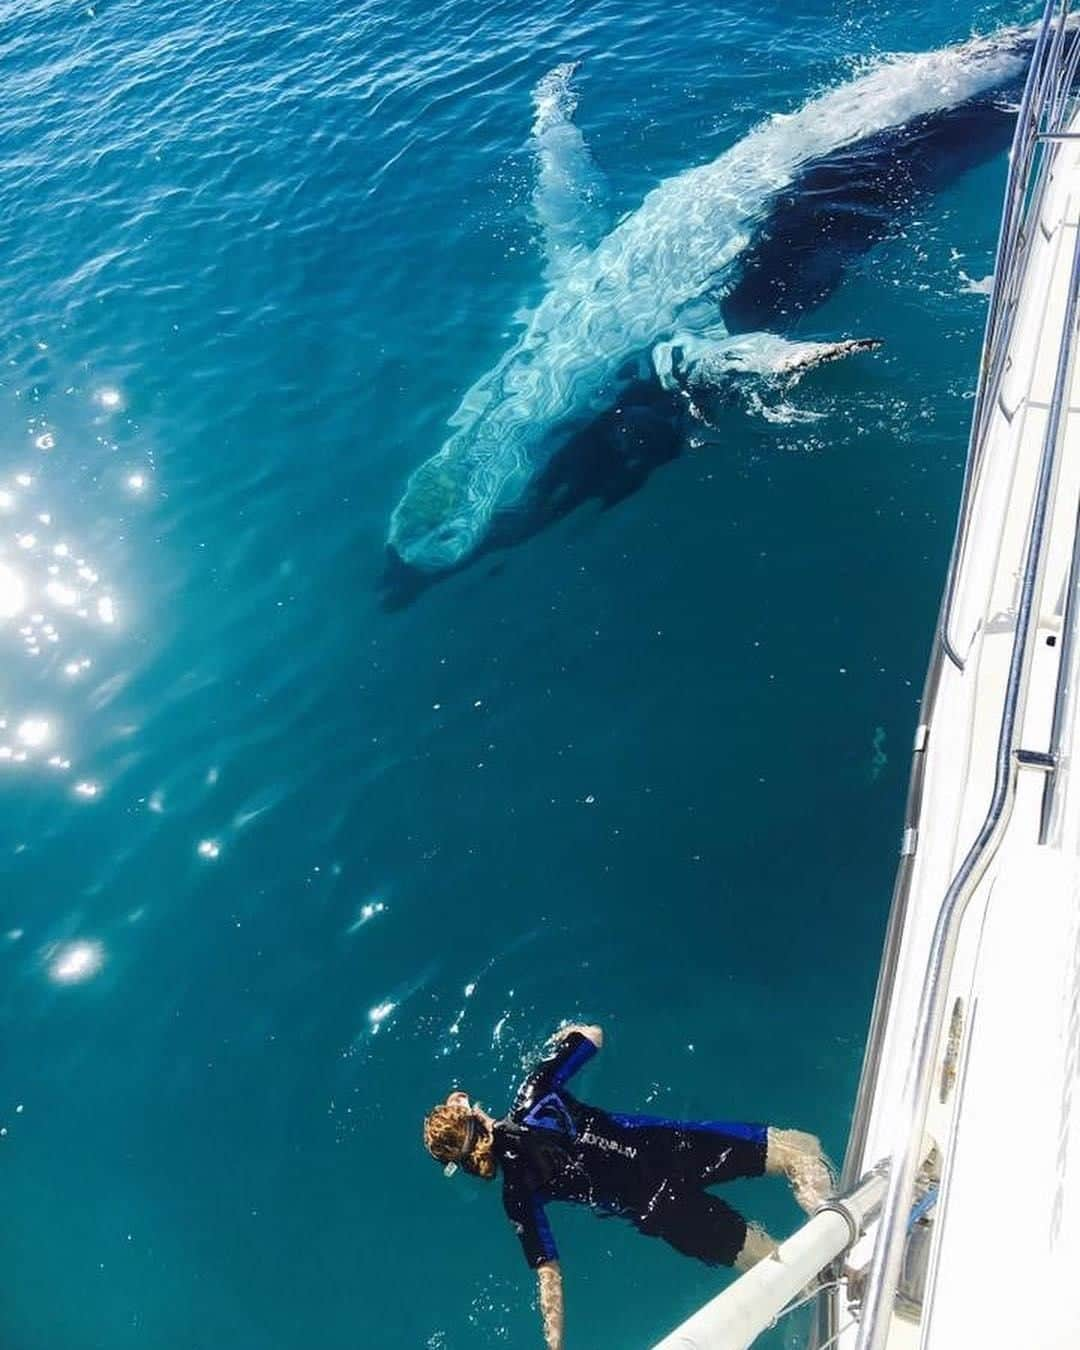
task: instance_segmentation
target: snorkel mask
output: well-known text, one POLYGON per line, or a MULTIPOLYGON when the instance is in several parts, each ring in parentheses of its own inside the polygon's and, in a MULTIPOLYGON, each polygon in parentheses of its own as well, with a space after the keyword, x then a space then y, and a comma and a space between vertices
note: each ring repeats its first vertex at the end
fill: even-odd
POLYGON ((470 1112, 465 1124, 465 1137, 457 1160, 450 1161, 445 1164, 443 1170, 445 1177, 452 1177, 465 1164, 465 1160, 469 1157, 476 1142, 480 1127, 480 1123, 476 1115, 470 1112))

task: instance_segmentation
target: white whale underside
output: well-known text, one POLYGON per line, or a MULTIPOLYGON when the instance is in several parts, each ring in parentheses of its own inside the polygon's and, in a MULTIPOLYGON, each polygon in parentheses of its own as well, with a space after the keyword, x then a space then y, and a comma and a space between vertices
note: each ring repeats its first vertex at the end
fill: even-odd
POLYGON ((796 113, 774 115, 713 161, 670 178, 652 190, 637 209, 590 248, 604 217, 603 183, 573 122, 572 66, 559 67, 542 80, 534 93, 538 180, 534 204, 546 237, 550 288, 512 348, 465 395, 449 423, 452 433, 439 451, 414 471, 391 519, 388 543, 407 564, 430 572, 460 563, 481 544, 497 515, 521 506, 532 483, 573 429, 611 405, 635 357, 650 356, 665 384, 696 374, 709 378, 727 370, 788 373, 851 349, 845 344, 790 343, 772 334, 727 335, 713 298, 734 281, 739 260, 775 196, 791 185, 809 163, 858 141, 968 101, 1015 78, 1022 66, 1018 29, 933 52, 892 58, 806 102, 796 113))

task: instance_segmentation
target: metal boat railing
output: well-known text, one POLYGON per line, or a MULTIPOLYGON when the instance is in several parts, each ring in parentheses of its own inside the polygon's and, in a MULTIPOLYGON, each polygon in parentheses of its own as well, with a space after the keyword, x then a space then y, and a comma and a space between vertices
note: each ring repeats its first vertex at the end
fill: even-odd
MULTIPOLYGON (((1080 137, 1069 129, 1075 112, 1072 90, 1080 60, 1080 31, 1071 21, 1071 0, 1046 0, 1018 113, 1012 149, 957 528, 923 700, 924 720, 917 730, 902 853, 841 1186, 843 1202, 859 1212, 859 1223, 837 1224, 841 1201, 833 1202, 782 1248, 777 1261, 764 1261, 665 1339, 664 1348, 746 1347, 809 1276, 848 1248, 882 1205, 859 1328, 857 1350, 883 1350, 889 1337, 915 1182, 924 1152, 924 1130, 960 926, 967 904, 993 858, 1010 821, 1020 766, 1038 764, 1052 790, 1055 753, 1076 692, 1064 672, 1080 626, 1080 515, 1067 587, 1059 674, 1050 752, 1026 750, 1020 743, 1040 613, 1043 581, 1076 354, 1080 291, 1080 229, 1074 231, 1069 284, 1053 390, 1040 454, 996 751, 994 787, 983 824, 947 890, 939 910, 921 995, 913 1053, 893 1150, 861 1179, 871 1110, 878 1081, 893 986, 905 924, 924 783, 925 749, 941 679, 952 663, 962 673, 965 661, 953 634, 954 607, 987 458, 992 415, 1001 395, 1034 232, 1038 230, 1047 184, 1063 143, 1080 137)), ((835 1343, 834 1300, 819 1300, 818 1346, 835 1343)))
POLYGON ((924 1126, 937 1060, 937 1050, 944 1019, 953 959, 965 908, 995 854, 1008 825, 1014 800, 1022 747, 1019 742, 1033 653, 1037 638, 1039 604, 1049 530, 1068 393, 1073 374, 1078 300, 1080 296, 1080 233, 1074 250, 1066 317, 1068 327, 1061 346, 1052 402, 1040 463, 1037 493, 1004 701, 991 804, 978 835, 950 885, 938 915, 921 999, 912 1061, 897 1145, 891 1154, 894 1163, 880 1221, 857 1350, 884 1350, 903 1253, 910 1201, 921 1158, 924 1126))
MULTIPOLYGON (((889 1334, 913 1188, 923 1149, 923 1134, 960 925, 968 902, 1000 844, 1010 818, 1020 763, 1037 762, 1052 773, 1069 689, 1065 658, 1073 649, 1080 608, 1080 544, 1074 551, 1063 624, 1062 652, 1050 753, 1026 753, 1019 743, 1037 630, 1043 577, 1075 357, 1080 289, 1080 230, 1074 240, 1070 280, 1052 398, 1039 463, 1035 497, 1026 542, 1014 636, 1002 707, 993 793, 982 827, 948 888, 939 911, 921 996, 911 1061, 860 1323, 858 1350, 883 1350, 889 1334)), ((1071 0, 1048 0, 1036 41, 1014 138, 960 512, 924 700, 926 720, 917 733, 904 846, 845 1167, 847 1181, 861 1164, 879 1071, 890 997, 907 906, 924 768, 924 748, 945 661, 963 669, 964 658, 953 639, 954 604, 968 544, 973 510, 986 461, 991 414, 1001 393, 1031 239, 1038 226, 1048 176, 1064 141, 1080 138, 1068 128, 1075 111, 1072 91, 1080 56, 1080 36, 1070 20, 1071 0)))
POLYGON ((965 659, 952 631, 954 601, 959 575, 966 553, 973 506, 985 462, 986 435, 992 410, 1000 395, 1028 249, 1037 223, 1048 174, 1061 139, 1072 135, 1066 123, 1080 49, 1077 34, 1070 21, 1071 0, 1046 0, 1018 113, 1011 150, 977 390, 955 539, 946 579, 938 631, 940 645, 945 655, 961 670, 965 659))
POLYGON ((807 1286, 812 1287, 819 1271, 851 1249, 878 1211, 885 1188, 884 1169, 874 1169, 854 1187, 827 1202, 768 1258, 760 1261, 656 1344, 652 1350, 747 1350, 764 1329, 805 1301, 807 1286))
POLYGON ((965 661, 956 653, 950 635, 956 587, 965 551, 977 489, 985 465, 987 418, 997 400, 1017 307, 1027 243, 1037 225, 1050 157, 1035 155, 1039 147, 1055 144, 1050 138, 1069 134, 1066 128, 1067 92, 1072 86, 1080 50, 1074 36, 1063 55, 1062 47, 1070 21, 1071 4, 1062 0, 1047 0, 1018 116, 1005 195, 993 291, 991 297, 956 534, 939 615, 935 641, 921 703, 925 718, 916 731, 902 847, 878 984, 842 1178, 848 1185, 855 1181, 864 1148, 871 1102, 876 1087, 888 1002, 903 928, 923 790, 924 752, 944 661, 949 660, 961 670, 965 661), (1051 80, 1048 64, 1053 37, 1061 74, 1051 80))

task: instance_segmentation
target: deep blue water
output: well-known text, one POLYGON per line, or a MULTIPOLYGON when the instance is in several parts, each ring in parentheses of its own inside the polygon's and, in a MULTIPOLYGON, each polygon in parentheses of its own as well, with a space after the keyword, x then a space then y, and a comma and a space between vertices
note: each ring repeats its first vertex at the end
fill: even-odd
MULTIPOLYGON (((386 522, 410 471, 436 449, 463 390, 497 359, 542 288, 539 236, 531 215, 530 89, 556 61, 581 60, 579 122, 623 212, 651 187, 886 52, 930 49, 1029 15, 1006 3, 554 3, 97 2, 0 5, 5 96, 0 109, 0 489, 0 949, 3 1344, 6 1350, 273 1350, 387 1345, 442 1350, 540 1343, 529 1277, 493 1191, 441 1177, 418 1143, 422 1112, 456 1082, 501 1110, 529 1052, 562 1017, 600 1021, 610 1041, 580 1091, 618 1109, 773 1120, 814 1129, 841 1155, 887 912, 910 743, 959 484, 985 300, 970 284, 990 272, 1004 159, 1000 152, 876 205, 877 225, 790 325, 809 334, 881 336, 883 352, 824 371, 797 394, 822 420, 782 427, 731 412, 704 438, 652 394, 595 434, 654 448, 630 482, 604 454, 565 515, 412 596, 386 590, 386 522)), ((643 1347, 726 1280, 617 1224, 555 1211, 568 1288, 569 1347, 643 1347)), ((762 1180, 736 1189, 744 1209, 783 1233, 798 1216, 781 1183, 762 1180)), ((828 194, 818 243, 841 237, 828 194)))

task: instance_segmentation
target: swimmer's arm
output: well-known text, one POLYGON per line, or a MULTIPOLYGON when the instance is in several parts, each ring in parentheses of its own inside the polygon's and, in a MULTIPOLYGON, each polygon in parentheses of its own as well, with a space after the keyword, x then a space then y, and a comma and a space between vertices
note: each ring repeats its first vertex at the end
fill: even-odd
POLYGON ((602 1048, 603 1042, 603 1029, 597 1025, 571 1024, 558 1028, 551 1039, 556 1042, 560 1042, 572 1034, 577 1033, 585 1037, 598 1049, 602 1048))
POLYGON ((561 1270, 558 1260, 542 1263, 537 1269, 539 1292, 539 1305, 543 1321, 543 1329, 547 1350, 563 1350, 564 1309, 561 1270))

